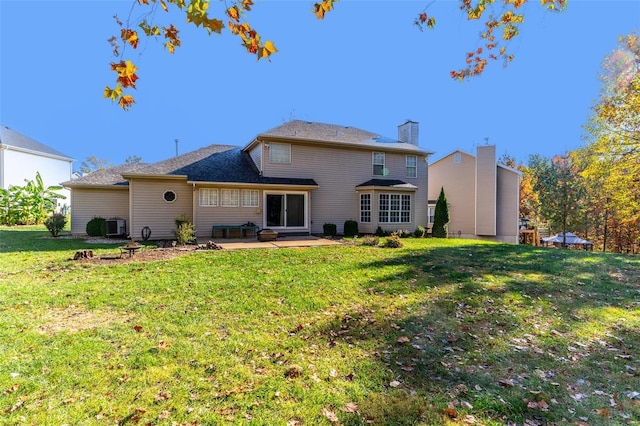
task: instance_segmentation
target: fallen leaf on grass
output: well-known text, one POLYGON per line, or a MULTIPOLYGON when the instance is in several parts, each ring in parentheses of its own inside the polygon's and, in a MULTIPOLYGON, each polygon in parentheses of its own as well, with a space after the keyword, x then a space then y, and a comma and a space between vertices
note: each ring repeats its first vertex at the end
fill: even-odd
POLYGON ((169 348, 170 346, 167 341, 161 340, 158 343, 158 349, 161 350, 165 350, 169 348))
POLYGON ((136 325, 133 327, 136 332, 141 332, 143 328, 141 325, 136 325))
POLYGON ((402 336, 397 339, 398 344, 399 343, 406 343, 410 342, 410 340, 409 338, 405 336, 402 336))
POLYGON ((398 381, 395 381, 395 380, 391 382, 390 381, 389 386, 390 386, 394 388, 398 387, 402 384, 398 381))
POLYGON ((498 384, 504 387, 513 387, 514 385, 514 384, 513 380, 509 379, 502 379, 498 381, 498 384))
POLYGON ((606 417, 608 417, 610 416, 610 412, 608 409, 604 408, 605 409, 597 409, 595 410, 596 414, 606 417))
POLYGON ((338 417, 337 416, 334 411, 327 409, 328 408, 323 408, 322 413, 331 423, 335 423, 339 421, 338 417))
POLYGON ((358 407, 357 404, 353 403, 347 403, 343 409, 341 410, 347 413, 353 413, 357 412, 358 407))

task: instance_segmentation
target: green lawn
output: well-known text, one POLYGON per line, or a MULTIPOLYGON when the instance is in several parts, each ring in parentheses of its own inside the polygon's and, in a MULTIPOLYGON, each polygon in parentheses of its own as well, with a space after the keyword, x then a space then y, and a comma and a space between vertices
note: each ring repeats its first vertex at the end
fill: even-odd
POLYGON ((113 254, 116 246, 91 245, 78 240, 48 238, 44 228, 0 228, 0 424, 69 425, 157 424, 356 425, 528 424, 640 425, 640 257, 515 246, 465 240, 405 239, 401 249, 348 245, 316 248, 198 252, 165 262, 95 265, 69 260, 80 248, 113 254))

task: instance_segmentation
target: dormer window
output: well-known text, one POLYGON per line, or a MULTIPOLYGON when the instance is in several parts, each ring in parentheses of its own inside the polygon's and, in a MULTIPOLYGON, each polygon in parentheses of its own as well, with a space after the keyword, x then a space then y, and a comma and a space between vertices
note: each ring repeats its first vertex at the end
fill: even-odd
POLYGON ((385 167, 385 153, 381 152, 374 152, 373 155, 373 175, 376 176, 383 176, 385 175, 384 171, 385 171, 384 165, 385 167))

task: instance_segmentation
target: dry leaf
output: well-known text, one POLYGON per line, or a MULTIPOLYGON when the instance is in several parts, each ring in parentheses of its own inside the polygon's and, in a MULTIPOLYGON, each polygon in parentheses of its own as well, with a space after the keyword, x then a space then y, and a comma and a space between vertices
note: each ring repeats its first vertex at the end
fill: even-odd
POLYGON ((353 403, 347 403, 343 409, 342 410, 347 413, 353 413, 357 412, 358 407, 357 404, 353 403))
POLYGON ((395 381, 395 380, 391 382, 390 381, 389 386, 390 386, 395 388, 400 386, 402 384, 398 381, 395 381))
POLYGON ((399 343, 406 343, 410 342, 410 340, 409 338, 405 336, 402 336, 397 339, 398 344, 399 343))
POLYGON ((338 417, 337 416, 334 411, 330 410, 326 408, 323 408, 322 413, 330 422, 335 423, 339 421, 338 417))

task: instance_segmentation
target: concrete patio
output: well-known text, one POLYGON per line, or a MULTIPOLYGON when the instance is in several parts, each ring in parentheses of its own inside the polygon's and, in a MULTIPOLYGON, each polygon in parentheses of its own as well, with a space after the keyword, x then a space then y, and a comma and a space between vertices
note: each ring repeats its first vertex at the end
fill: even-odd
POLYGON ((242 238, 198 238, 198 244, 205 244, 209 241, 212 241, 226 250, 243 249, 264 249, 283 248, 306 247, 338 245, 342 244, 340 240, 333 240, 309 235, 301 236, 291 236, 286 235, 282 236, 278 236, 277 240, 264 242, 258 241, 256 237, 242 238))

